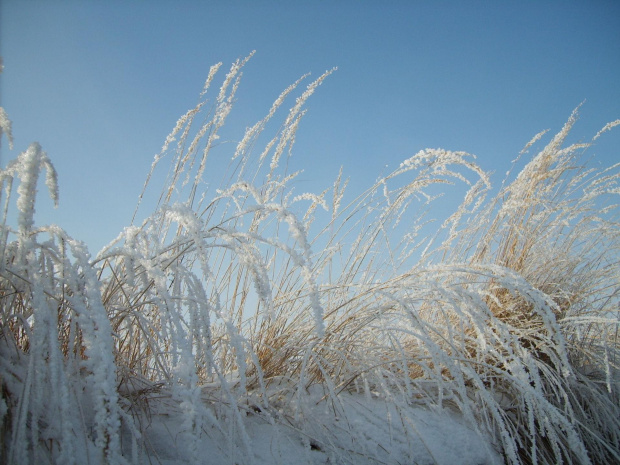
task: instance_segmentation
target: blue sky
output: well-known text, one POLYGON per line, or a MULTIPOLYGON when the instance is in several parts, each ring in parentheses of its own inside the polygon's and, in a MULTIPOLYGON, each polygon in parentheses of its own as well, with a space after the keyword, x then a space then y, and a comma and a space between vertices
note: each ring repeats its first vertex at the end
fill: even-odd
MULTIPOLYGON (((297 139, 293 162, 305 171, 298 181, 300 190, 322 190, 336 176, 341 164, 356 192, 416 152, 427 147, 466 151, 476 154, 483 169, 496 172, 493 179, 498 184, 521 148, 541 129, 559 130, 575 107, 585 100, 573 138, 588 140, 605 124, 620 117, 620 2, 614 1, 212 1, 55 1, 3 0, 0 4, 0 51, 6 68, 0 76, 1 103, 13 122, 14 150, 3 140, 0 155, 3 166, 33 141, 39 141, 59 171, 61 200, 57 211, 42 201, 35 217, 39 223, 58 223, 74 236, 87 242, 93 254, 128 224, 151 162, 180 115, 195 104, 211 64, 221 61, 226 65, 256 49, 257 53, 246 67, 237 102, 229 121, 230 133, 241 139, 244 128, 259 120, 282 90, 308 71, 315 77, 335 66, 339 67, 311 99, 297 139)), ((604 165, 620 161, 618 130, 603 137, 589 153, 604 165)))

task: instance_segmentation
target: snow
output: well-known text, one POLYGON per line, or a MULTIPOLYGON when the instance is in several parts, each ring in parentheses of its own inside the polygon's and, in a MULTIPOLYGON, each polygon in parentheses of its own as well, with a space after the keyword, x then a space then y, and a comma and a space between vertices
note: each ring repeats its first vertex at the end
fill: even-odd
MULTIPOLYGON (((231 431, 238 433, 235 423, 224 418, 221 432, 216 426, 206 427, 200 438, 198 454, 202 463, 213 465, 246 464, 390 464, 479 465, 504 463, 487 439, 465 423, 461 416, 445 408, 430 409, 413 406, 398 406, 377 397, 370 398, 355 394, 340 394, 338 412, 321 400, 320 392, 316 391, 304 399, 302 421, 295 421, 295 412, 282 408, 263 409, 254 405, 239 406, 244 413, 243 424, 250 441, 251 450, 247 454, 240 441, 231 441, 225 436, 231 431)), ((148 425, 143 424, 139 464, 158 463, 164 465, 193 463, 188 442, 192 440, 184 429, 184 420, 182 410, 165 399, 155 405, 148 418, 148 425)), ((126 448, 131 449, 127 434, 124 441, 126 448)), ((126 450, 126 456, 132 456, 131 450, 126 450)))

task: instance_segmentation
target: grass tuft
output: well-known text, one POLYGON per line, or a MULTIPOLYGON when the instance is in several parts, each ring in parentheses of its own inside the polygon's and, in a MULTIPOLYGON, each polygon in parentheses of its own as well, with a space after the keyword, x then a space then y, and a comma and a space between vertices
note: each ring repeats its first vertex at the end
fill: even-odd
POLYGON ((583 163, 583 155, 591 143, 565 143, 577 119, 577 109, 562 129, 521 168, 521 158, 545 136, 541 132, 528 144, 497 191, 471 154, 433 149, 420 151, 358 196, 350 196, 341 170, 331 188, 319 193, 293 194, 296 175, 285 169, 307 101, 332 70, 302 88, 306 75, 285 90, 275 101, 266 117, 248 129, 232 152, 224 155, 217 143, 233 104, 247 58, 233 64, 212 101, 210 88, 222 64, 212 67, 197 106, 181 117, 149 172, 131 225, 92 259, 84 245, 56 226, 34 226, 34 209, 39 173, 45 168, 49 193, 57 200, 56 173, 49 158, 36 143, 0 172, 0 183, 6 197, 0 232, 0 384, 0 460, 4 463, 145 463, 158 455, 150 436, 153 417, 169 406, 182 414, 181 436, 190 463, 199 463, 204 436, 221 438, 221 454, 238 463, 252 463, 254 455, 248 424, 254 416, 297 432, 310 450, 328 453, 339 463, 390 462, 389 450, 369 449, 364 435, 346 421, 354 398, 381 399, 388 406, 383 414, 367 411, 369 421, 399 422, 409 449, 420 439, 410 407, 456 411, 510 463, 620 463, 619 343, 618 334, 620 231, 614 197, 619 193, 619 165, 599 170, 583 163), (462 201, 448 218, 427 218, 440 193, 464 192, 462 201), (272 137, 264 134, 289 97, 299 94, 272 137), (218 190, 204 184, 209 168, 228 172, 218 190), (160 200, 154 212, 143 215, 141 203, 154 189, 160 200), (17 226, 7 221, 17 178, 17 226), (153 186, 164 158, 170 168, 164 186, 153 186), (316 412, 317 405, 339 420, 339 431, 316 412))

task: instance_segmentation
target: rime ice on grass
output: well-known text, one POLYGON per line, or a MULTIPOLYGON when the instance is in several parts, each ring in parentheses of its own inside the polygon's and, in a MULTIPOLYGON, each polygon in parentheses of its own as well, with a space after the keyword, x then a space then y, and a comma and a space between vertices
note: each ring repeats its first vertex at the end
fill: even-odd
MULTIPOLYGON (((85 246, 55 226, 34 227, 34 201, 41 168, 47 170, 46 185, 57 200, 56 174, 46 154, 34 143, 0 174, 6 196, 1 235, 0 300, 2 315, 0 347, 0 419, 10 420, 10 439, 0 444, 8 463, 150 463, 197 463, 205 459, 221 463, 489 463, 610 463, 620 461, 618 307, 620 235, 617 226, 618 165, 602 170, 580 168, 578 156, 589 144, 563 145, 576 120, 575 112, 561 131, 515 176, 511 170, 493 198, 490 177, 468 153, 438 149, 421 150, 351 200, 343 167, 332 185, 318 193, 293 191, 297 173, 288 173, 281 157, 290 156, 307 101, 331 71, 299 90, 303 77, 279 95, 265 117, 249 127, 229 153, 215 143, 233 107, 246 59, 233 63, 211 103, 209 93, 221 65, 211 67, 197 106, 180 118, 153 163, 137 205, 148 195, 161 161, 169 157, 170 169, 155 211, 126 229, 92 260, 85 246), (437 199, 454 189, 462 193, 462 200, 446 218, 429 218, 437 199), (299 93, 275 134, 262 139, 269 123, 295 94, 299 93), (211 166, 231 166, 218 190, 206 188, 211 166), (6 223, 13 180, 18 179, 17 228, 6 223), (46 385, 59 395, 46 401, 46 385)), ((520 158, 544 136, 541 132, 527 144, 520 158)), ((614 128, 614 121, 595 136, 614 128)))

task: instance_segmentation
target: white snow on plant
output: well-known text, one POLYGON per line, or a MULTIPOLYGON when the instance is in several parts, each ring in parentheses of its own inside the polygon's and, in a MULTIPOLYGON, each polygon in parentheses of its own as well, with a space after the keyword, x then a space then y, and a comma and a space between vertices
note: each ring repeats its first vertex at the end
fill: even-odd
MULTIPOLYGON (((218 140, 233 108, 243 68, 251 56, 233 63, 212 101, 209 92, 222 63, 211 67, 197 105, 182 116, 152 162, 131 223, 93 259, 84 243, 69 236, 59 225, 36 225, 36 199, 42 170, 50 197, 58 203, 57 175, 49 156, 35 142, 0 171, 0 193, 3 206, 0 228, 0 462, 10 464, 198 464, 386 464, 620 463, 619 332, 620 230, 616 195, 620 192, 620 164, 600 170, 583 166, 580 157, 592 143, 565 144, 577 120, 577 109, 553 139, 522 166, 521 158, 545 136, 544 130, 526 145, 497 191, 472 154, 441 149, 420 150, 363 192, 349 196, 345 166, 323 192, 295 192, 296 176, 286 169, 309 98, 334 70, 327 71, 300 90, 306 74, 278 96, 264 119, 248 127, 230 153, 218 140), (432 218, 433 205, 455 189, 463 198, 447 218, 432 218), (272 136, 265 133, 291 98, 296 99, 272 136), (154 187, 154 173, 169 161, 166 184, 154 187), (143 213, 142 199, 154 195, 160 199, 154 211, 143 213)), ((0 108, 0 130, 12 146, 10 119, 0 108)), ((615 120, 596 133, 593 142, 619 124, 615 120)))

